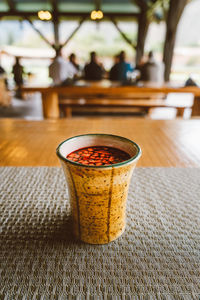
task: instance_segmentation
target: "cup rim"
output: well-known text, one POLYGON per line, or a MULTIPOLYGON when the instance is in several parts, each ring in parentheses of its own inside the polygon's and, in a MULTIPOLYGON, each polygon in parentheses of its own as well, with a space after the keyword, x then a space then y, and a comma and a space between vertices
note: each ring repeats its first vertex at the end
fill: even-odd
POLYGON ((110 134, 93 133, 91 134, 84 134, 71 137, 61 142, 56 149, 56 153, 58 157, 64 161, 68 162, 74 165, 86 168, 92 168, 99 169, 116 167, 128 164, 133 161, 135 161, 139 159, 142 153, 141 149, 139 145, 133 141, 127 138, 121 136, 110 134), (97 166, 90 165, 86 165, 73 161, 70 160, 62 156, 60 152, 60 148, 62 145, 63 144, 68 141, 79 137, 83 137, 84 136, 109 136, 117 138, 122 140, 131 142, 136 148, 137 149, 137 153, 134 156, 127 160, 123 161, 122 162, 109 165, 97 166))

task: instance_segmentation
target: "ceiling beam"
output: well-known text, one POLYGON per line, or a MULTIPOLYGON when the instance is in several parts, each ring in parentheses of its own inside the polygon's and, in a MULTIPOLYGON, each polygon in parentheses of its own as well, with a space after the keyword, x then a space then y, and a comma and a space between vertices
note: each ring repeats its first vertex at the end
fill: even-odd
POLYGON ((34 24, 30 19, 26 18, 25 18, 29 23, 31 26, 40 36, 48 45, 55 49, 54 45, 45 37, 37 27, 36 28, 34 24))
POLYGON ((120 28, 117 23, 115 19, 114 18, 110 18, 110 19, 120 34, 123 38, 131 47, 135 49, 136 47, 136 46, 126 35, 120 28))
POLYGON ((61 48, 62 48, 67 45, 67 44, 75 34, 80 28, 83 23, 85 20, 85 18, 83 18, 79 23, 78 25, 75 29, 71 34, 61 46, 61 48))
MULTIPOLYGON (((38 19, 37 12, 21 12, 15 10, 15 11, 0 12, 0 18, 9 16, 8 17, 12 16, 25 18, 34 17, 37 19, 38 19)), ((59 18, 64 17, 74 17, 79 18, 86 17, 90 18, 90 12, 58 12, 58 16, 59 18)), ((117 13, 112 12, 106 13, 105 11, 104 16, 105 17, 109 18, 112 17, 116 17, 114 18, 120 17, 122 17, 127 18, 125 17, 137 18, 139 17, 139 13, 117 13)))

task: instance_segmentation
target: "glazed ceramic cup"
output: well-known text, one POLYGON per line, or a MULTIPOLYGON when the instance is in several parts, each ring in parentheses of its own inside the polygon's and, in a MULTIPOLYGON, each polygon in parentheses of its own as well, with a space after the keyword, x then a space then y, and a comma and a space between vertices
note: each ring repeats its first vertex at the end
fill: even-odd
POLYGON ((129 184, 132 174, 137 162, 140 157, 141 153, 140 147, 134 142, 123 137, 105 134, 87 134, 70 138, 61 143, 58 147, 56 152, 60 160, 67 181, 72 212, 73 228, 75 237, 87 243, 94 244, 105 244, 118 238, 125 231, 126 217, 126 204, 129 184), (118 148, 128 153, 131 157, 130 159, 116 164, 105 166, 88 166, 68 160, 66 156, 74 151, 89 146, 106 146, 118 148))

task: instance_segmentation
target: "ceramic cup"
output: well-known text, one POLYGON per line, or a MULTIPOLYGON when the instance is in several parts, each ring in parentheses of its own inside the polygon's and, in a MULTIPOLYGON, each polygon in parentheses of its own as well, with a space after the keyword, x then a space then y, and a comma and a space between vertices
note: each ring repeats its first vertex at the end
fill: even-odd
POLYGON ((123 137, 106 134, 87 134, 70 138, 62 142, 58 147, 56 151, 61 163, 67 181, 70 198, 71 209, 72 211, 73 229, 75 237, 87 243, 94 244, 105 244, 118 238, 125 231, 126 217, 126 204, 129 184, 132 174, 137 162, 141 155, 141 149, 136 143, 123 137), (68 160, 66 156, 74 151, 89 146, 108 146, 120 149, 128 153, 131 157, 130 159, 116 164, 106 166, 88 166, 68 160))

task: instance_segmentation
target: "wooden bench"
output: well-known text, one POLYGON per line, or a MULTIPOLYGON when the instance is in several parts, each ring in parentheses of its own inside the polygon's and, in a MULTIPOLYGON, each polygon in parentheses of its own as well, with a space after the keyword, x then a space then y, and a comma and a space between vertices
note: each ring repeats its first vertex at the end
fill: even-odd
MULTIPOLYGON (((178 103, 169 103, 162 98, 170 93, 192 93, 196 96, 194 104, 195 114, 192 115, 200 115, 200 102, 198 98, 200 97, 200 88, 195 87, 175 88, 165 86, 161 87, 146 87, 124 86, 113 86, 107 87, 98 85, 100 86, 71 86, 49 87, 22 87, 21 90, 24 93, 40 92, 42 95, 43 108, 44 118, 59 118, 60 114, 59 105, 63 108, 65 104, 68 111, 67 115, 70 116, 70 108, 88 106, 88 107, 95 106, 107 106, 120 107, 124 106, 131 107, 144 107, 147 111, 150 107, 176 107, 182 116, 182 112, 185 108, 192 107, 190 100, 188 105, 182 104, 180 99, 178 103), (138 100, 143 101, 147 99, 150 100, 154 100, 154 102, 143 102, 144 105, 138 100), (104 102, 101 100, 109 100, 109 102, 104 102), (97 103, 95 105, 95 101, 100 101, 97 103), (83 98, 85 102, 82 105, 83 101, 83 98), (126 102, 130 100, 133 102, 126 102), (160 102, 156 101, 160 99, 160 102)), ((177 100, 170 100, 173 102, 177 100)))
POLYGON ((193 105, 193 94, 189 93, 175 93, 173 94, 168 94, 166 99, 159 98, 155 99, 151 98, 145 98, 123 99, 117 98, 119 99, 109 98, 93 98, 71 99, 59 99, 59 103, 61 107, 65 112, 66 117, 72 117, 72 109, 75 107, 79 107, 81 111, 81 107, 94 108, 100 108, 104 107, 109 108, 125 108, 129 109, 134 107, 135 108, 139 108, 143 110, 148 113, 149 109, 161 107, 176 108, 177 110, 177 116, 183 117, 185 109, 191 108, 193 105))

